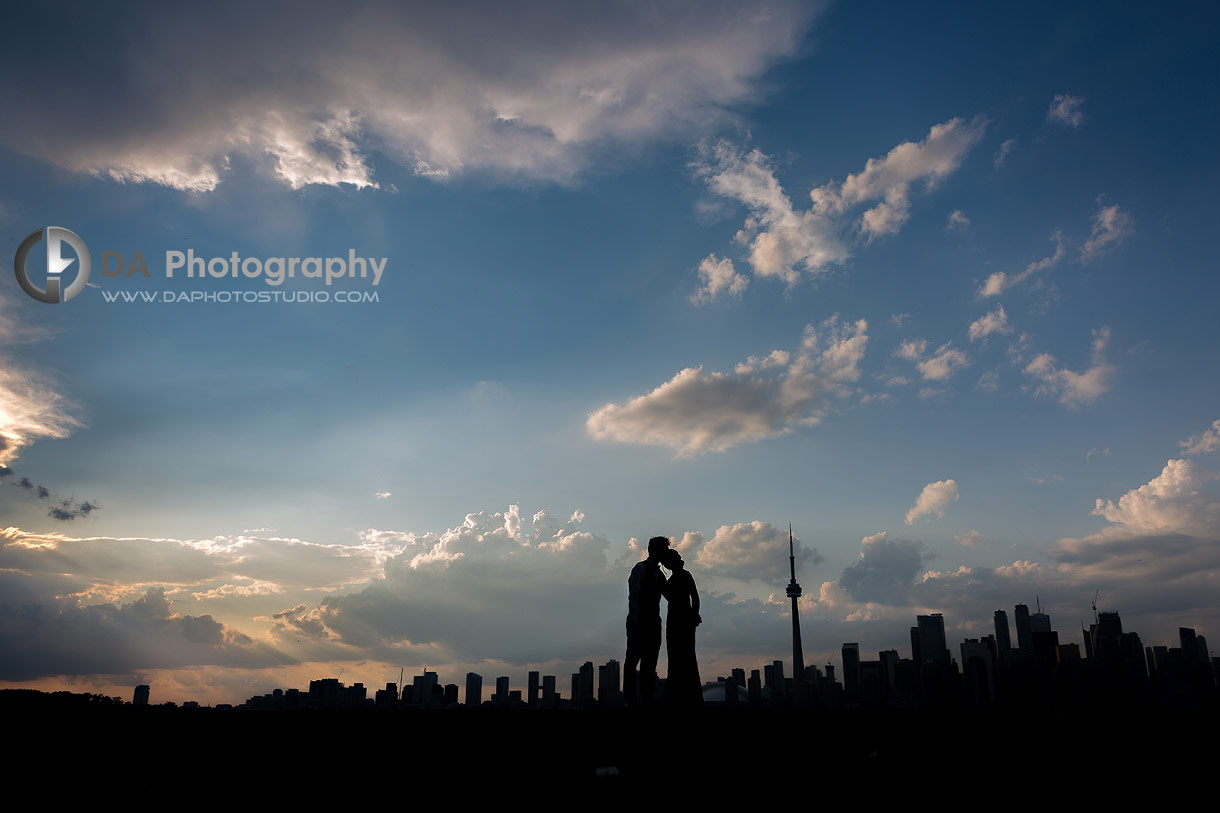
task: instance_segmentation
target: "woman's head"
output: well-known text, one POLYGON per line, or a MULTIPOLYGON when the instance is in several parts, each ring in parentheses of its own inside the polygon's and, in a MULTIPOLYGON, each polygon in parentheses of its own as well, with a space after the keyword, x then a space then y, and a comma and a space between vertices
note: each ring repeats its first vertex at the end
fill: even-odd
POLYGON ((670 548, 663 554, 662 563, 671 570, 681 570, 684 564, 682 558, 677 550, 670 548))

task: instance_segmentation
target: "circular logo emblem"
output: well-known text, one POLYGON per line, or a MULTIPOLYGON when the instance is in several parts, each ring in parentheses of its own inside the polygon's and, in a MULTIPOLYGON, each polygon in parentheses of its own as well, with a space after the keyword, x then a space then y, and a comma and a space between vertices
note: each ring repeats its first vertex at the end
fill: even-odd
POLYGON ((14 266, 17 280, 22 289, 31 297, 41 302, 53 304, 70 300, 85 288, 91 271, 91 259, 84 241, 77 235, 66 228, 51 226, 46 228, 46 289, 38 287, 31 279, 26 265, 28 256, 35 245, 43 240, 43 230, 36 230, 26 237, 17 250, 14 266), (75 279, 65 287, 62 282, 62 274, 74 263, 78 263, 75 279), (64 242, 75 251, 76 257, 63 258, 62 251, 64 242))

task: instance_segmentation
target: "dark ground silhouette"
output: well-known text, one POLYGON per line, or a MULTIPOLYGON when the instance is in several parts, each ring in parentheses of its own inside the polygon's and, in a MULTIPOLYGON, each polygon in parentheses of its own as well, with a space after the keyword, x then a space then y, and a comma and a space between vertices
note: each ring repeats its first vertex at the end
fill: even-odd
POLYGON ((1020 790, 1028 800, 1119 802, 1134 785, 1156 793, 1177 794, 1183 784, 1205 782, 1214 766, 1218 713, 1177 714, 1161 711, 1077 715, 982 712, 763 711, 707 708, 697 713, 461 710, 380 712, 374 710, 273 712, 90 705, 54 710, 0 701, 11 751, 6 765, 10 791, 28 787, 40 804, 122 797, 195 808, 214 802, 256 804, 395 808, 420 804, 424 789, 441 790, 436 806, 479 799, 612 803, 637 799, 640 790, 682 794, 685 801, 723 804, 726 791, 745 791, 756 804, 792 798, 825 804, 895 803, 925 794, 948 799, 967 791, 987 792, 989 799, 1020 790))

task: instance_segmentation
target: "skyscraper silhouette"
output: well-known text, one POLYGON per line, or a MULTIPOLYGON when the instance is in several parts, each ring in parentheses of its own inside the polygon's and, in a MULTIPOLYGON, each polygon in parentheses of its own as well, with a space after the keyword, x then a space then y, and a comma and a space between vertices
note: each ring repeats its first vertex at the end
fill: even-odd
POLYGON ((477 707, 482 704, 482 676, 473 672, 468 672, 466 676, 466 690, 465 701, 467 706, 477 707))
POLYGON ((917 615, 917 625, 922 665, 933 664, 947 666, 949 661, 949 654, 947 648, 943 613, 935 613, 928 615, 917 615))
POLYGON ((1017 631, 1018 649, 1022 657, 1032 655, 1032 640, 1028 606, 1024 604, 1017 604, 1014 608, 1014 617, 1017 631))
POLYGON ((995 634, 998 646, 1000 656, 1004 658, 1008 658, 1011 648, 1010 630, 1006 612, 1001 609, 994 612, 994 618, 995 634))

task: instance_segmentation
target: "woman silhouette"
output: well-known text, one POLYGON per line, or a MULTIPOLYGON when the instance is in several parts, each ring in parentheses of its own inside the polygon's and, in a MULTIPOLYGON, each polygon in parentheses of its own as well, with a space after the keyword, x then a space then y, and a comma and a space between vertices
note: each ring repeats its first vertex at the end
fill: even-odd
POLYGON ((695 647, 695 627, 701 623, 699 612, 700 603, 693 577, 685 570, 683 561, 677 550, 671 549, 664 554, 662 564, 673 572, 663 591, 667 601, 666 638, 668 669, 664 699, 665 705, 673 707, 693 707, 703 705, 702 686, 698 671, 695 647))

